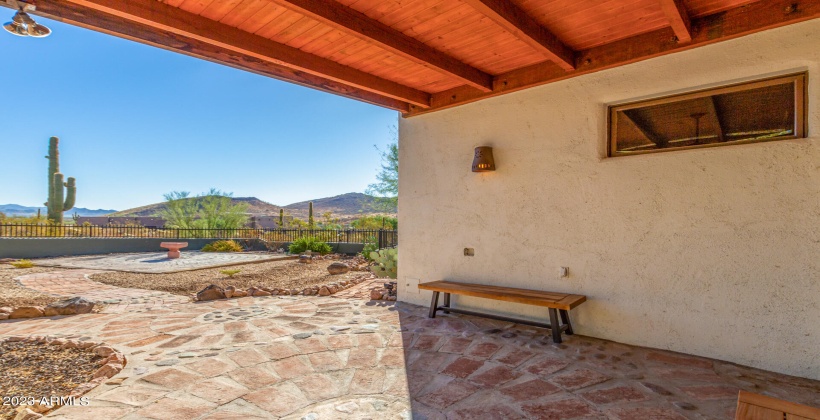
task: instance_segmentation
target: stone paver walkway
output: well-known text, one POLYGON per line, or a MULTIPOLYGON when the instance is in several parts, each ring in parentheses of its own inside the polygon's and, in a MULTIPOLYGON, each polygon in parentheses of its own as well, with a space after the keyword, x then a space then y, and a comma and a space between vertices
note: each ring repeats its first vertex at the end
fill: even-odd
POLYGON ((36 260, 36 265, 49 267, 78 268, 113 271, 122 271, 142 273, 168 273, 177 272, 261 262, 294 259, 298 257, 285 255, 262 253, 205 253, 198 251, 190 251, 182 250, 181 258, 173 259, 167 258, 167 252, 147 253, 135 253, 100 255, 80 256, 40 259, 36 260))
POLYGON ((26 275, 14 278, 20 285, 43 293, 64 298, 80 296, 92 301, 106 305, 102 311, 109 313, 135 312, 168 307, 173 304, 191 302, 189 298, 160 291, 131 288, 122 288, 101 283, 88 279, 89 275, 104 272, 96 270, 69 270, 26 275))
POLYGON ((578 335, 567 337, 562 345, 553 344, 543 330, 468 316, 442 315, 434 319, 426 319, 426 307, 358 298, 372 285, 364 283, 348 290, 348 297, 278 296, 180 304, 138 312, 89 314, 69 317, 0 321, 0 335, 47 335, 107 342, 126 354, 129 363, 116 379, 87 393, 90 406, 65 406, 48 416, 57 419, 270 419, 408 418, 429 419, 732 419, 738 390, 742 389, 815 406, 819 405, 820 382, 767 372, 714 360, 621 344, 578 335))

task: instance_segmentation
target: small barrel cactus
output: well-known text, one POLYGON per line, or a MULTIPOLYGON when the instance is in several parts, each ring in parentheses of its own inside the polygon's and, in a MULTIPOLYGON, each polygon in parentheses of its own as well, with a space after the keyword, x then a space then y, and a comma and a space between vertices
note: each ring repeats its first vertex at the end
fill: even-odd
POLYGON ((379 278, 388 278, 397 279, 397 249, 393 248, 388 248, 371 252, 370 255, 371 259, 375 262, 375 266, 371 266, 371 271, 379 278))

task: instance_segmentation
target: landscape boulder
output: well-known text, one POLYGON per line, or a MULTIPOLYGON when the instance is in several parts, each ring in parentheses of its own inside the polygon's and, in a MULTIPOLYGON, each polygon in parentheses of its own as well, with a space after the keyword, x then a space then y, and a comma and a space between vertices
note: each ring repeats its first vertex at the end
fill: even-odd
POLYGON ((318 294, 320 296, 329 296, 331 293, 328 288, 329 287, 323 286, 319 289, 318 294))
POLYGON ((18 412, 18 414, 14 418, 14 420, 33 420, 42 418, 42 415, 28 408, 24 408, 18 412))
POLYGON ((0 307, 0 313, 10 314, 13 310, 13 308, 9 307, 0 307))
POLYGON ((261 289, 254 289, 252 296, 257 297, 267 296, 271 296, 272 295, 271 292, 266 291, 261 289))
POLYGON ((233 293, 232 297, 237 298, 243 297, 247 297, 248 295, 247 291, 236 289, 233 293))
POLYGON ((335 275, 344 274, 350 271, 350 267, 346 264, 341 262, 334 262, 327 267, 327 269, 331 275, 335 275))
POLYGON ((10 319, 27 318, 40 317, 44 316, 43 308, 36 306, 22 306, 14 309, 11 313, 9 317, 10 319))
POLYGON ((95 305, 95 303, 82 297, 76 297, 52 303, 45 307, 44 312, 45 316, 84 314, 90 313, 95 305))
POLYGON ((313 262, 313 260, 311 256, 305 255, 300 255, 299 258, 299 262, 302 263, 309 264, 313 262))
POLYGON ((226 298, 230 298, 233 297, 236 291, 236 288, 233 286, 231 285, 224 288, 224 293, 226 298))
POLYGON ((9 318, 9 314, 7 313, 0 313, 0 320, 5 320, 9 318))
POLYGON ((370 298, 373 300, 378 300, 382 299, 383 291, 384 293, 383 289, 381 289, 375 288, 370 291, 370 298))
POLYGON ((221 299, 227 298, 223 289, 217 285, 211 284, 202 290, 198 292, 196 296, 198 301, 207 301, 221 299))

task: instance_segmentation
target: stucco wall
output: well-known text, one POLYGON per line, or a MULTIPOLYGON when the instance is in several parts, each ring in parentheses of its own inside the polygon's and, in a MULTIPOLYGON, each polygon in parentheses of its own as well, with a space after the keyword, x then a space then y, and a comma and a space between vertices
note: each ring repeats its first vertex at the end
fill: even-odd
MULTIPOLYGON (((415 282, 446 279, 585 294, 590 300, 573 312, 576 330, 581 334, 710 357, 820 380, 820 107, 820 19, 726 42, 400 121, 400 225, 399 299, 429 306, 430 292, 418 293, 415 282), (809 70, 809 138, 605 159, 607 105, 722 84, 805 70, 809 70), (492 145, 498 170, 492 173, 470 173, 473 147, 492 145), (558 278, 560 266, 570 267, 569 278, 558 278), (463 257, 463 248, 474 247, 475 257, 463 257)), ((531 317, 547 315, 531 307, 470 298, 456 298, 457 305, 531 317)))

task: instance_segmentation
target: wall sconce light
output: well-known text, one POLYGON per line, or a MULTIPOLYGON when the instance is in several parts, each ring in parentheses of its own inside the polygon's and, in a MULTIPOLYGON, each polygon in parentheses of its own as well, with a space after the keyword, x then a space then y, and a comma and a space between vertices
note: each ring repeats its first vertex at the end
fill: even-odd
MULTIPOLYGON (((43 25, 38 24, 21 8, 13 17, 11 21, 4 24, 3 27, 6 31, 14 35, 21 36, 29 36, 37 38, 45 37, 51 34, 51 30, 43 25)), ((34 10, 34 5, 26 5, 26 10, 34 10)))
POLYGON ((472 172, 482 172, 495 171, 495 165, 492 150, 492 148, 487 146, 480 147, 476 147, 475 152, 474 159, 472 165, 472 172))

